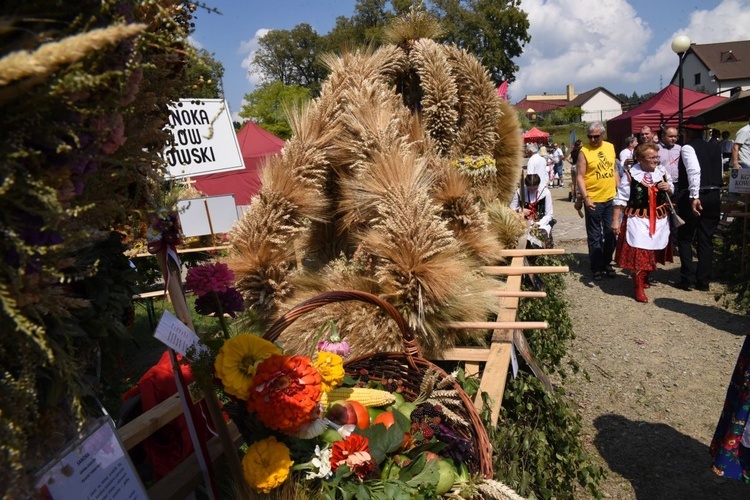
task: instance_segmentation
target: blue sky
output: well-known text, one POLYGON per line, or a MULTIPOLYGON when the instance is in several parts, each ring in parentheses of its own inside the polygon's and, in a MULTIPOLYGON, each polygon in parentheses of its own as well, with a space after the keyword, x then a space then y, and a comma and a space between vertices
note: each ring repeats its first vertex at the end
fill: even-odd
MULTIPOLYGON (((521 8, 529 14, 531 41, 524 49, 524 54, 514 61, 521 67, 509 89, 511 101, 516 102, 529 93, 564 93, 567 84, 573 84, 577 94, 601 85, 614 93, 656 92, 669 82, 677 67, 677 57, 670 49, 671 38, 683 33, 697 43, 750 39, 750 0, 552 0, 522 0, 521 8)), ((241 108, 243 96, 253 90, 258 78, 248 75, 249 63, 257 46, 257 39, 271 29, 290 29, 302 22, 309 23, 321 36, 333 27, 337 16, 353 16, 356 0, 206 0, 207 4, 218 9, 221 16, 198 9, 193 42, 213 54, 225 67, 224 85, 225 95, 234 116, 241 108)))

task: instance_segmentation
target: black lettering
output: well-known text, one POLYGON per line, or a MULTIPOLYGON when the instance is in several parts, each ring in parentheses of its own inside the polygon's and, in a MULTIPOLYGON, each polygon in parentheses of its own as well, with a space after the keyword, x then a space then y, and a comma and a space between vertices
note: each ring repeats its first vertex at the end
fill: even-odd
POLYGON ((181 149, 178 149, 177 152, 178 158, 181 165, 189 165, 190 163, 190 151, 181 149))
POLYGON ((179 145, 183 146, 188 144, 187 131, 185 130, 178 130, 177 133, 177 141, 179 145))
POLYGON ((180 127, 183 123, 180 117, 179 111, 172 111, 174 112, 170 113, 169 120, 169 124, 173 127, 180 125, 180 127))
POLYGON ((190 142, 190 144, 193 144, 198 145, 202 143, 202 140, 199 129, 188 129, 187 132, 188 138, 190 142))
POLYGON ((200 124, 207 125, 211 124, 210 123, 210 119, 205 109, 200 110, 200 118, 201 116, 200 124))
MULTIPOLYGON (((191 151, 193 162, 198 164, 202 163, 202 158, 200 152, 201 151, 197 148, 193 148, 189 151, 191 151)), ((204 149, 202 148, 200 148, 200 149, 204 149)))

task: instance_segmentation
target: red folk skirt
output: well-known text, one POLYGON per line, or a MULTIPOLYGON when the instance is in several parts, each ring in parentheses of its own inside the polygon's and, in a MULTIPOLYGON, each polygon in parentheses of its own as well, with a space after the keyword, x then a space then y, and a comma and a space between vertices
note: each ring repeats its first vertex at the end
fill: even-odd
POLYGON ((645 271, 649 272, 656 270, 656 264, 664 264, 667 262, 673 262, 673 248, 670 241, 664 249, 658 250, 650 250, 637 248, 630 246, 627 242, 626 234, 627 216, 623 217, 616 245, 615 261, 618 266, 624 269, 629 269, 634 272, 645 271))

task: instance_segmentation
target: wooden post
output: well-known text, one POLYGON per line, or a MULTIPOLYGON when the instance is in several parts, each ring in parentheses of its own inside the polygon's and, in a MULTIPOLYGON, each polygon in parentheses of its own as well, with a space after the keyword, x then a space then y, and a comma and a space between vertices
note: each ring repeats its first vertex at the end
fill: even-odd
MULTIPOLYGON (((240 498, 250 498, 251 493, 242 473, 242 466, 237 451, 226 424, 213 385, 202 381, 199 376, 199 381, 208 410, 218 435, 234 481, 241 494, 240 498)), ((182 285, 181 271, 175 262, 162 251, 157 254, 161 269, 166 281, 170 273, 172 278, 168 280, 168 288, 177 317, 192 330, 196 331, 194 326, 182 285)))
POLYGON ((214 230, 213 229, 210 211, 208 205, 207 200, 208 199, 204 198, 204 203, 206 211, 209 228, 211 236, 211 240, 212 246, 216 246, 214 230))

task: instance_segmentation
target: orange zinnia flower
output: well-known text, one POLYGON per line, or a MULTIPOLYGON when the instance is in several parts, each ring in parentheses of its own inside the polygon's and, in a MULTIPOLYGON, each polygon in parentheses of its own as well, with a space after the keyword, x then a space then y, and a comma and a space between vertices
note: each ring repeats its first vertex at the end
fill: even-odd
POLYGON ((295 434, 301 425, 316 418, 317 405, 320 399, 322 379, 320 374, 311 363, 309 358, 304 356, 272 355, 258 365, 252 383, 247 402, 248 409, 255 412, 261 422, 269 428, 289 434, 295 434))

